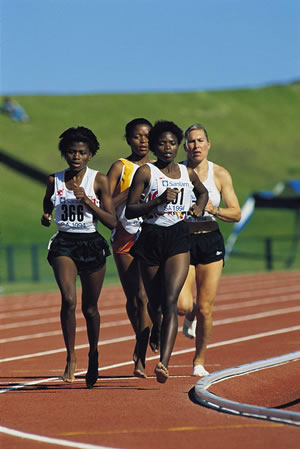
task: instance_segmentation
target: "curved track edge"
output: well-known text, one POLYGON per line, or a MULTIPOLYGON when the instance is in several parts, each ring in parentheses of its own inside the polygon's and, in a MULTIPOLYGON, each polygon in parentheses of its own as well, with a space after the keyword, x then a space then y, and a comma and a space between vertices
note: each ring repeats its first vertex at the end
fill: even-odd
POLYGON ((204 377, 195 384, 194 393, 193 397, 196 402, 207 407, 221 412, 234 414, 251 418, 263 419, 279 423, 300 426, 300 413, 278 410, 274 408, 268 408, 247 404, 239 403, 225 399, 207 391, 210 386, 214 384, 236 376, 241 376, 256 371, 268 368, 300 359, 300 351, 291 353, 239 366, 215 372, 204 377))

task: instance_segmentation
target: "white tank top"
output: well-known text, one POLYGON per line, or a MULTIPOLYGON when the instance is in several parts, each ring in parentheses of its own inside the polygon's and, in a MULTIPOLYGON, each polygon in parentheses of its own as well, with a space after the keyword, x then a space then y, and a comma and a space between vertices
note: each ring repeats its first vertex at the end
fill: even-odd
MULTIPOLYGON (((208 161, 208 175, 206 180, 202 182, 208 191, 208 199, 211 200, 214 207, 218 207, 221 200, 221 196, 219 191, 215 183, 214 178, 214 166, 213 162, 208 161)), ((186 215, 185 221, 190 222, 216 221, 216 218, 211 214, 205 211, 202 217, 197 218, 190 215, 186 215)), ((196 203, 196 197, 194 193, 192 195, 192 203, 196 203)), ((184 161, 183 164, 187 166, 187 161, 184 161)))
MULTIPOLYGON (((123 166, 119 184, 118 185, 120 193, 130 187, 134 175, 136 171, 140 166, 126 159, 121 158, 119 159, 123 164, 123 166)), ((142 222, 143 221, 141 217, 137 217, 132 219, 127 219, 125 216, 126 202, 120 204, 116 209, 116 214, 123 227, 127 232, 131 234, 135 234, 138 232, 142 222)))
MULTIPOLYGON (((76 198, 73 191, 66 188, 65 181, 65 174, 66 170, 55 173, 54 182, 54 192, 51 199, 55 209, 55 222, 59 231, 82 233, 89 233, 97 231, 97 220, 92 213, 90 208, 81 202, 81 200, 76 198)), ((84 189, 87 196, 99 207, 99 201, 94 191, 94 183, 97 171, 86 167, 86 171, 83 178, 81 185, 84 189)))
POLYGON ((159 196, 168 188, 176 189, 180 190, 175 201, 166 204, 161 204, 157 207, 156 211, 149 216, 144 218, 144 223, 154 224, 167 227, 175 224, 184 219, 185 214, 189 210, 191 203, 191 196, 193 189, 193 185, 190 180, 187 167, 181 164, 178 164, 181 174, 180 178, 176 179, 167 177, 161 170, 151 163, 146 163, 150 167, 151 175, 150 182, 145 193, 145 202, 152 200, 157 196, 159 196))

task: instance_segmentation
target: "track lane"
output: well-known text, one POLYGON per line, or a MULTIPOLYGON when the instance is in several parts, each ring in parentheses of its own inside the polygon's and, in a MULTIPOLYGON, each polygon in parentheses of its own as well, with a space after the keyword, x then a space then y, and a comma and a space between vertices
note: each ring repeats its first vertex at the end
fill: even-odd
MULTIPOLYGON (((148 380, 132 378, 133 365, 130 360, 134 340, 102 345, 100 349, 101 376, 96 388, 90 391, 85 389, 83 374, 71 387, 58 380, 48 384, 45 380, 51 376, 60 376, 64 364, 65 352, 0 364, 1 373, 5 369, 8 376, 1 379, 2 383, 34 380, 37 374, 46 378, 36 377, 44 383, 1 395, 1 401, 5 402, 5 421, 13 427, 17 422, 24 431, 40 432, 53 437, 124 448, 140 449, 153 447, 150 436, 158 449, 165 448, 199 447, 199 441, 206 445, 212 444, 216 447, 261 448, 261 441, 267 447, 277 448, 282 447, 294 449, 296 434, 293 429, 287 433, 286 426, 254 423, 245 418, 222 416, 194 405, 187 396, 196 379, 190 376, 194 342, 185 338, 179 332, 170 365, 171 377, 165 386, 158 385, 152 373, 157 360, 150 351, 147 364, 148 380), (15 411, 14 415, 8 415, 11 408, 15 411), (71 410, 70 420, 65 421, 71 410), (122 365, 115 366, 117 359, 122 365), (32 412, 26 415, 24 409, 32 412), (156 404, 164 404, 158 408, 156 404)), ((225 324, 220 321, 253 314, 297 307, 300 303, 297 298, 289 300, 289 295, 298 295, 297 288, 281 289, 299 279, 299 273, 291 275, 259 276, 259 282, 254 283, 253 277, 235 277, 231 280, 224 277, 217 297, 214 317, 215 325, 207 356, 207 366, 210 371, 251 361, 263 357, 268 357, 280 350, 291 352, 299 347, 300 332, 297 330, 229 344, 222 344, 227 339, 241 339, 248 335, 272 331, 300 323, 300 315, 295 309, 289 313, 273 315, 225 324), (268 299, 268 303, 217 310, 217 305, 229 305, 260 298, 268 299), (259 293, 259 284, 268 285, 266 291, 259 293), (249 296, 252 283, 254 293, 249 296), (277 302, 272 303, 272 298, 277 296, 277 302), (266 298, 269 289, 271 298, 266 298)), ((118 336, 132 336, 130 325, 110 327, 112 317, 109 313, 103 317, 101 333, 101 341, 118 336)), ((45 447, 45 443, 20 440, 14 437, 5 436, 3 449, 15 447, 23 449, 45 447)), ((115 306, 114 297, 120 302, 121 290, 115 287, 110 294, 105 287, 100 303, 100 309, 109 310, 115 306)), ((38 339, 40 348, 63 349, 61 335, 38 339)), ((88 349, 83 348, 78 351, 80 369, 85 370, 88 349)), ((21 355, 22 341, 3 344, 0 348, 9 345, 9 350, 21 355)), ((85 332, 78 332, 77 345, 86 345, 85 332)), ((60 331, 59 322, 49 325, 50 331, 60 331)), ((122 313, 113 316, 121 320, 126 320, 125 308, 122 313)), ((33 347, 33 339, 24 341, 24 348, 33 347)), ((59 296, 54 294, 58 312, 59 310, 59 296)), ((22 327, 15 336, 26 335, 22 327)), ((78 318, 78 326, 84 327, 84 321, 78 318)), ((31 294, 32 309, 36 301, 31 294)), ((27 326, 26 332, 32 332, 33 327, 27 326)), ((53 307, 53 299, 48 305, 53 307)), ((2 297, 0 303, 3 307, 2 297)))

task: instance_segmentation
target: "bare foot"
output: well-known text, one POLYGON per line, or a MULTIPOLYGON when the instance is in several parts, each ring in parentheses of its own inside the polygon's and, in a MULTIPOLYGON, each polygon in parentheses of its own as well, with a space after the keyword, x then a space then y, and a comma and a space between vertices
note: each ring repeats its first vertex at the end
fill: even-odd
POLYGON ((156 375, 158 383, 165 383, 167 380, 169 376, 168 370, 160 361, 156 366, 155 370, 154 371, 156 375))
POLYGON ((74 382, 75 380, 76 361, 76 360, 77 359, 68 361, 68 359, 67 362, 64 373, 63 378, 64 381, 70 383, 74 382))
POLYGON ((147 376, 145 372, 145 363, 142 362, 141 359, 139 359, 135 362, 135 366, 134 371, 133 373, 135 377, 143 378, 147 378, 147 376))

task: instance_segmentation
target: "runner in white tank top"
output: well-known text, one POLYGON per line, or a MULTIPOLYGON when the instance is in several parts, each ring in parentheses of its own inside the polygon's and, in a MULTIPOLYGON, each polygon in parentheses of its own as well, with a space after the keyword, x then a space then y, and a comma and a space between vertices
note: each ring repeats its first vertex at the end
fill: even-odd
POLYGON ((191 182, 187 169, 184 165, 178 164, 180 171, 180 177, 177 179, 171 178, 167 176, 153 163, 148 163, 150 170, 150 182, 148 188, 145 192, 145 202, 150 201, 163 194, 167 187, 178 190, 178 193, 174 201, 158 205, 155 211, 144 218, 144 223, 153 224, 166 227, 177 223, 184 219, 185 215, 191 207, 191 197, 193 193, 193 185, 191 182))
MULTIPOLYGON (((202 181, 203 185, 207 188, 209 198, 214 208, 218 208, 220 204, 221 199, 221 195, 215 183, 214 176, 214 163, 207 160, 208 164, 208 173, 206 179, 202 181)), ((205 210, 203 216, 198 218, 187 214, 185 217, 185 221, 189 223, 196 222, 205 222, 216 221, 216 217, 211 213, 205 210)), ((192 194, 192 203, 196 202, 196 198, 194 194, 192 194)), ((188 160, 182 162, 186 166, 188 166, 188 160)))
MULTIPOLYGON (((79 199, 77 199, 73 190, 69 190, 66 185, 65 180, 67 170, 55 173, 54 182, 54 191, 51 200, 55 209, 55 215, 54 220, 59 231, 74 233, 91 233, 97 231, 97 220, 90 208, 79 199)), ((98 208, 100 204, 94 190, 95 179, 98 172, 87 167, 80 186, 88 197, 98 208)))
POLYGON ((223 236, 220 232, 216 219, 228 222, 240 221, 240 210, 239 203, 233 188, 231 176, 226 169, 207 160, 210 144, 205 128, 199 124, 194 124, 185 131, 185 150, 187 154, 187 160, 185 164, 189 167, 193 168, 209 192, 209 200, 205 208, 205 215, 198 219, 187 216, 186 218, 191 234, 191 253, 189 273, 178 300, 178 313, 185 316, 183 327, 184 335, 192 338, 196 336, 196 350, 193 362, 193 375, 198 376, 208 375, 208 371, 204 367, 205 352, 212 328, 212 315, 213 305, 222 272, 225 252, 223 236), (193 302, 194 282, 196 281, 196 306, 193 302), (219 208, 221 197, 226 207, 219 208), (196 314, 197 320, 193 320, 196 314))
POLYGON ((202 216, 208 197, 207 191, 193 170, 180 165, 174 162, 182 137, 182 130, 172 122, 160 121, 149 132, 149 147, 154 153, 158 160, 153 164, 146 164, 139 168, 134 176, 127 200, 126 217, 131 218, 138 216, 144 216, 141 235, 132 249, 133 254, 139 258, 144 284, 150 303, 149 312, 153 321, 158 322, 162 313, 160 360, 155 369, 157 381, 163 383, 168 379, 168 365, 177 334, 178 325, 177 310, 177 299, 188 273, 190 240, 187 226, 183 219, 184 213, 188 211, 195 216, 202 216), (198 197, 196 205, 190 206, 192 185, 198 197))
POLYGON ((48 257, 61 293, 61 324, 67 352, 67 360, 63 378, 67 382, 74 382, 76 365, 75 344, 76 322, 75 315, 77 299, 76 294, 76 277, 80 276, 82 287, 82 310, 86 321, 89 344, 89 361, 86 376, 86 384, 89 389, 96 383, 98 376, 98 348, 100 317, 97 305, 104 278, 106 262, 106 257, 110 254, 108 244, 97 231, 97 225, 98 221, 111 229, 116 226, 116 218, 109 187, 108 181, 106 176, 87 167, 88 162, 98 150, 99 144, 95 135, 87 128, 81 127, 67 129, 60 135, 59 150, 70 168, 49 176, 43 204, 44 212, 41 219, 42 226, 51 226, 53 208, 55 212, 55 222, 58 228, 58 232, 51 241, 48 257))

